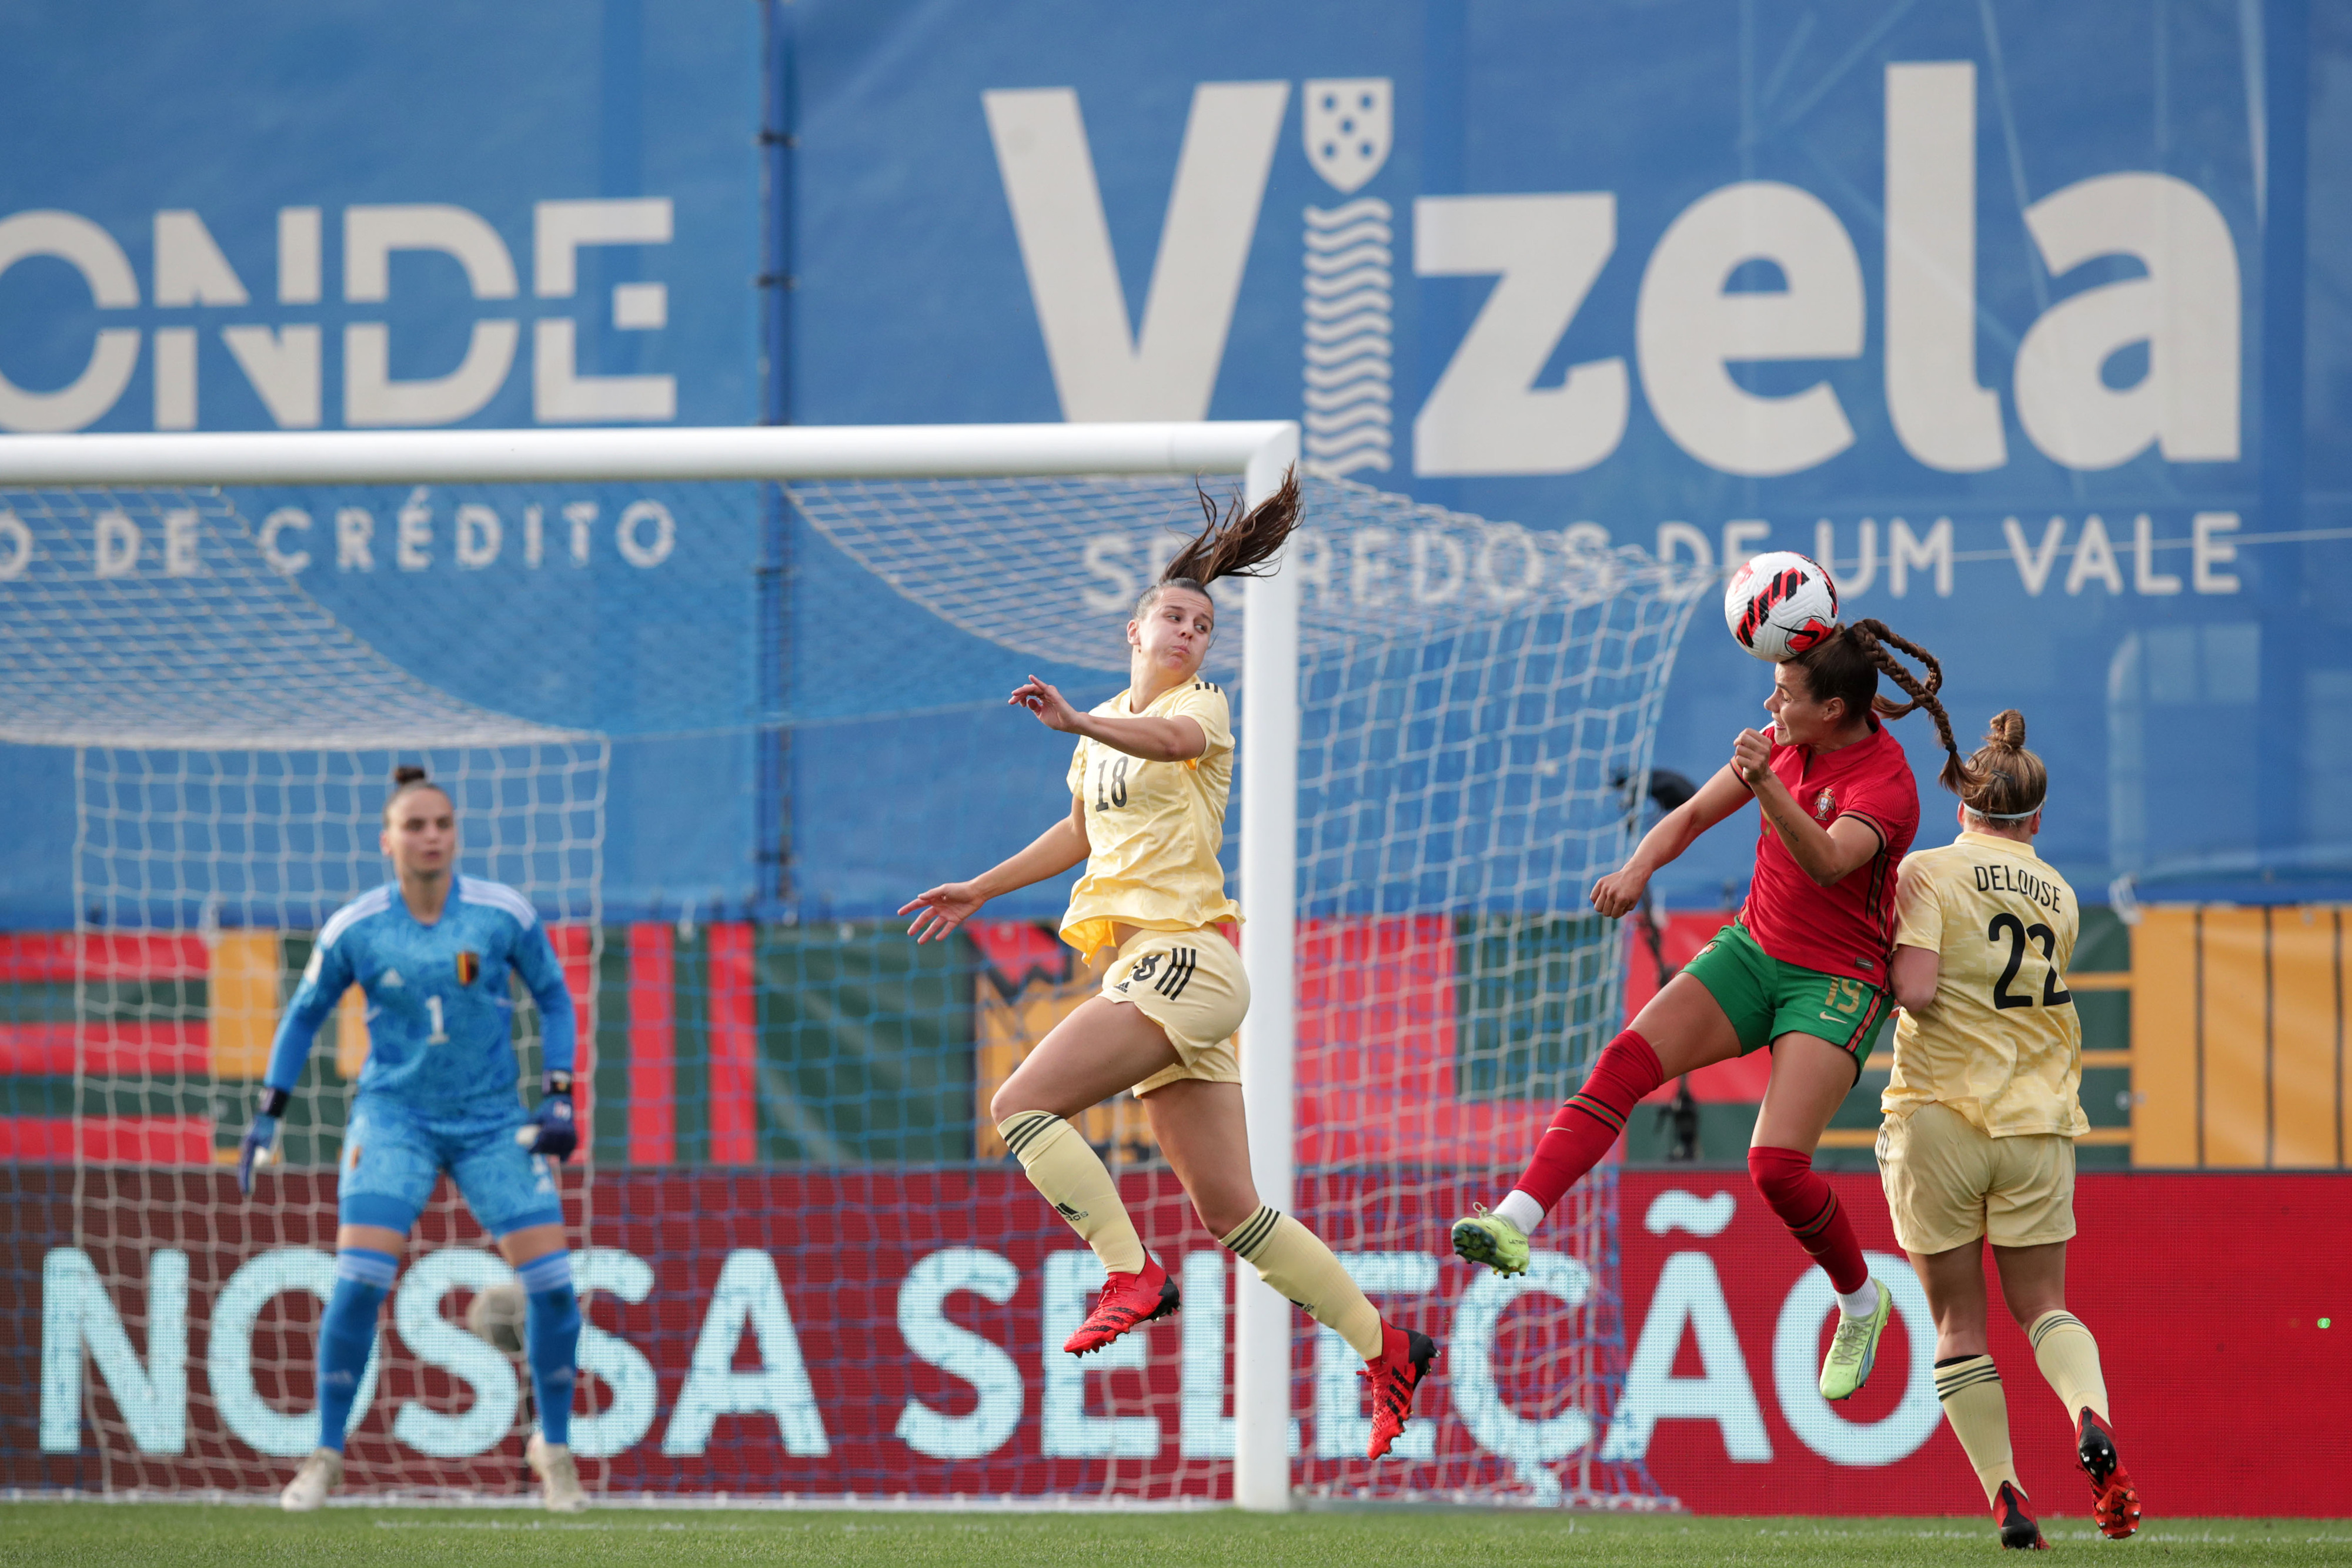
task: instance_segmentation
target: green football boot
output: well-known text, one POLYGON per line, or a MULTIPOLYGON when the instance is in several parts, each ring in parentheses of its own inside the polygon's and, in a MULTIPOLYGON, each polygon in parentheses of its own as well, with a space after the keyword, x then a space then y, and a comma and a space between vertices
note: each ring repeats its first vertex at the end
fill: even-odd
POLYGON ((1530 1253, 1528 1239, 1510 1220, 1488 1211, 1483 1205, 1475 1205, 1474 1215, 1458 1220, 1452 1228, 1453 1249, 1466 1261, 1489 1265, 1497 1275, 1523 1274, 1528 1267, 1530 1253))
POLYGON ((1858 1319, 1843 1314, 1823 1364, 1819 1385, 1821 1396, 1827 1401, 1841 1401, 1851 1397, 1865 1385, 1874 1365, 1876 1350, 1891 1314, 1891 1293, 1885 1284, 1873 1278, 1879 1293, 1878 1307, 1870 1317, 1858 1319))

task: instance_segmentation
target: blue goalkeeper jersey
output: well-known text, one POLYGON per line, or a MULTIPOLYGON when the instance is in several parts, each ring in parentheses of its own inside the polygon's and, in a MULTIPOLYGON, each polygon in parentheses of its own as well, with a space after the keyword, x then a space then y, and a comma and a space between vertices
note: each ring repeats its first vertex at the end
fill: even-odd
POLYGON ((270 1089, 293 1090, 318 1030, 348 988, 356 984, 366 996, 370 1049, 358 1090, 425 1111, 453 1111, 514 1097, 520 1070, 511 1037, 510 972, 520 977, 542 1017, 542 1057, 547 1071, 572 1071, 576 1032, 574 1010, 549 937, 530 903, 509 886, 457 875, 439 919, 428 926, 414 918, 394 883, 379 886, 340 909, 321 928, 302 981, 278 1030, 264 1082, 270 1089))

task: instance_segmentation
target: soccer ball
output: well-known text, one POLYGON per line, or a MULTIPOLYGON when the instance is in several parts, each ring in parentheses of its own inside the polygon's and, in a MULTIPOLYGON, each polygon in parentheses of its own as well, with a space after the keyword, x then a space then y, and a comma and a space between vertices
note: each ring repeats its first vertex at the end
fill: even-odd
POLYGON ((1734 573, 1723 601, 1726 622, 1736 641, 1755 657, 1778 664, 1805 653, 1836 631, 1838 601, 1834 584, 1826 570, 1810 558, 1790 551, 1770 551, 1754 557, 1734 573))
POLYGON ((507 1281, 494 1284, 476 1292, 466 1312, 466 1326, 474 1335, 509 1355, 520 1354, 524 1347, 523 1333, 528 1311, 525 1292, 518 1282, 507 1281))

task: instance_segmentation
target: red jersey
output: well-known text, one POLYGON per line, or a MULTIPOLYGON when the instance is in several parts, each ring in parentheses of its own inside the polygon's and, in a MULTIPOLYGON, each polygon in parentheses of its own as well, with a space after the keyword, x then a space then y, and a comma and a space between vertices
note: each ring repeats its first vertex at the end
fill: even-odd
POLYGON ((1894 736, 1874 717, 1870 738, 1820 756, 1802 746, 1772 745, 1769 766, 1809 815, 1825 828, 1843 815, 1859 817, 1877 830, 1881 847, 1873 858, 1829 887, 1820 886, 1800 865, 1768 821, 1761 824, 1755 872, 1740 919, 1765 952, 1779 960, 1830 974, 1854 976, 1885 987, 1895 929, 1896 868, 1916 835, 1920 816, 1917 788, 1903 750, 1894 736))

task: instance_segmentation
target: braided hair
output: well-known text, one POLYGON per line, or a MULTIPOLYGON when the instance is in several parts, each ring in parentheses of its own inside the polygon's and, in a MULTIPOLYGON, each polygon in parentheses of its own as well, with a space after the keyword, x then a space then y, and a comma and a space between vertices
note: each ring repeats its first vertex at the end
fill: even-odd
POLYGON ((1238 496, 1221 515, 1217 503, 1196 485, 1196 494, 1205 519, 1202 531, 1179 550, 1139 599, 1134 615, 1143 617, 1161 591, 1175 587, 1206 594, 1208 584, 1220 577, 1258 577, 1271 574, 1265 563, 1277 554, 1301 520, 1300 489, 1294 467, 1286 471, 1282 484, 1271 497, 1245 511, 1238 496))
POLYGON ((1964 796, 1979 782, 1973 768, 1959 754, 1948 716, 1937 696, 1943 679, 1940 662, 1927 650, 1895 633, 1882 621, 1865 619, 1840 627, 1837 632, 1790 661, 1802 670, 1808 689, 1816 701, 1843 700, 1850 715, 1869 711, 1890 721, 1924 707, 1931 716, 1948 758, 1938 778, 1945 788, 1964 796), (1883 673, 1911 699, 1901 704, 1877 693, 1877 680, 1883 673), (1890 648, 1919 663, 1925 675, 1915 675, 1890 648))

